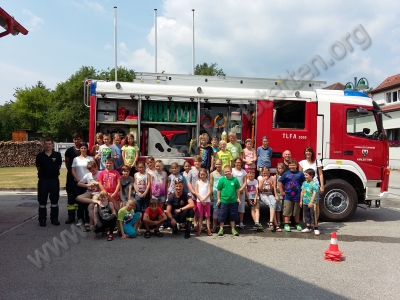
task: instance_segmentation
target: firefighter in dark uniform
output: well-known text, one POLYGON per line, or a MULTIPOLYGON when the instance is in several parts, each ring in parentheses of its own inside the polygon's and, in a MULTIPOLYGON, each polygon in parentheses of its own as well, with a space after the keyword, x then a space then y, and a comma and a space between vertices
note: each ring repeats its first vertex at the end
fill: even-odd
POLYGON ((72 164, 75 157, 80 156, 81 152, 80 151, 80 145, 82 141, 81 135, 78 133, 73 133, 72 137, 74 145, 66 150, 65 155, 65 163, 67 170, 66 184, 67 200, 67 204, 68 218, 65 224, 70 224, 75 222, 75 217, 78 206, 75 199, 76 199, 77 195, 75 195, 76 187, 77 183, 74 178, 72 174, 72 164))
POLYGON ((166 201, 166 214, 168 219, 167 223, 170 228, 171 226, 173 234, 178 234, 177 224, 186 222, 185 235, 185 239, 190 238, 191 225, 193 221, 194 217, 194 212, 193 208, 194 206, 194 202, 191 194, 184 191, 183 188, 183 183, 182 179, 178 178, 174 181, 175 187, 175 192, 169 195, 166 201))
POLYGON ((61 154, 53 150, 54 144, 51 139, 46 139, 44 142, 44 151, 40 152, 36 157, 36 165, 38 172, 38 192, 39 211, 38 209, 39 217, 39 225, 43 227, 46 226, 47 214, 46 206, 48 197, 50 198, 51 206, 50 216, 51 224, 56 225, 60 225, 58 219, 59 209, 58 204, 60 188, 59 177, 62 161, 61 154))

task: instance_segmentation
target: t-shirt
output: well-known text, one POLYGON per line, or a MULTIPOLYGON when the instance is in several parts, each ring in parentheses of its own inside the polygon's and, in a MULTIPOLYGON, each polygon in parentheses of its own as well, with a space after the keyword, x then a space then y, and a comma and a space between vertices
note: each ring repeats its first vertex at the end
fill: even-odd
POLYGON ((191 193, 186 193, 188 192, 183 191, 181 195, 181 196, 178 197, 175 193, 169 195, 165 203, 167 205, 171 205, 172 207, 172 211, 173 213, 175 209, 178 209, 187 205, 188 203, 188 199, 192 199, 192 197, 191 193))
POLYGON ((157 217, 164 214, 164 212, 160 207, 156 207, 158 208, 153 212, 149 206, 145 211, 145 214, 148 214, 150 219, 150 220, 155 221, 153 220, 157 220, 157 217))
POLYGON ((165 196, 166 194, 167 177, 167 173, 165 171, 159 172, 155 171, 151 177, 152 177, 151 185, 152 191, 152 195, 156 197, 165 196))
POLYGON ((240 189, 240 185, 237 179, 238 178, 233 177, 229 178, 229 179, 225 177, 221 177, 218 183, 217 189, 220 191, 220 202, 222 203, 229 204, 237 202, 237 194, 235 190, 240 189))
POLYGON ((105 162, 107 157, 111 157, 114 158, 116 154, 115 153, 115 149, 112 145, 108 146, 107 146, 103 144, 103 145, 100 146, 98 152, 100 156, 100 170, 104 170, 106 169, 105 162))
POLYGON ((205 170, 209 170, 211 166, 211 158, 213 154, 213 148, 210 146, 205 146, 207 147, 198 146, 195 152, 196 155, 200 155, 201 159, 202 159, 201 166, 201 167, 207 169, 205 170))
POLYGON ((118 183, 118 181, 121 177, 118 171, 114 170, 108 171, 109 170, 105 170, 101 171, 98 177, 98 181, 101 182, 104 188, 107 193, 114 193, 116 190, 118 183))
POLYGON ((195 185, 199 178, 199 170, 195 169, 191 169, 188 173, 187 181, 191 184, 193 190, 195 190, 195 185))
POLYGON ((186 177, 185 177, 181 174, 176 175, 170 174, 168 177, 169 184, 168 191, 168 195, 171 194, 175 193, 175 179, 181 179, 184 185, 184 190, 185 192, 189 192, 187 188, 187 181, 186 177))
POLYGON ((313 181, 319 184, 318 177, 318 168, 321 167, 322 167, 321 161, 319 160, 315 160, 314 163, 310 164, 307 160, 303 160, 299 162, 299 165, 302 167, 303 171, 303 172, 308 169, 310 168, 314 170, 315 171, 315 175, 313 179, 313 181))
POLYGON ((62 164, 62 158, 60 153, 55 151, 51 151, 53 152, 48 156, 44 151, 41 152, 36 155, 36 167, 39 168, 38 173, 38 178, 58 178, 59 174, 59 170, 62 164))
MULTIPOLYGON (((81 155, 80 149, 75 149, 75 146, 73 146, 69 148, 65 151, 64 157, 65 155, 65 158, 69 158, 69 164, 70 165, 66 166, 69 173, 70 173, 72 166, 72 165, 74 158, 81 155)), ((72 174, 71 175, 72 177, 72 174)))
MULTIPOLYGON (((129 186, 132 185, 133 181, 133 177, 132 176, 128 176, 128 178, 125 178, 121 176, 120 180, 121 186, 121 191, 122 191, 121 195, 122 200, 126 202, 130 197, 129 192, 129 186)), ((132 189, 134 192, 133 186, 132 189)))
POLYGON ((246 178, 247 173, 244 169, 238 170, 235 169, 237 168, 233 168, 232 171, 232 176, 233 176, 238 179, 238 181, 241 187, 242 185, 243 187, 245 176, 246 178))
POLYGON ((265 149, 261 146, 257 148, 257 167, 262 167, 267 166, 268 168, 271 167, 271 163, 272 153, 273 152, 271 147, 269 147, 265 149))
POLYGON ((247 180, 246 187, 247 191, 248 199, 254 200, 255 198, 256 193, 257 189, 258 183, 257 179, 253 179, 252 181, 247 180))
POLYGON ((287 171, 283 173, 279 180, 283 185, 285 193, 285 200, 295 201, 299 201, 300 199, 300 195, 302 183, 305 181, 304 173, 297 170, 295 172, 287 171))
POLYGON ((219 150, 219 148, 217 145, 216 147, 212 147, 214 157, 216 155, 219 150))
POLYGON ((115 164, 119 167, 121 167, 123 164, 122 153, 121 146, 116 144, 113 144, 112 147, 113 147, 115 152, 115 156, 117 156, 118 156, 118 158, 116 157, 115 160, 115 164))
POLYGON ((90 156, 87 156, 83 158, 82 158, 78 156, 73 159, 72 166, 70 167, 75 168, 75 171, 79 179, 83 178, 84 175, 90 172, 87 168, 87 166, 88 162, 93 161, 95 160, 90 156))
POLYGON ((86 192, 92 195, 96 195, 100 193, 100 189, 98 183, 98 177, 100 173, 101 172, 97 172, 94 176, 91 172, 89 172, 82 177, 80 181, 81 182, 85 184, 96 183, 92 188, 88 188, 86 192))
POLYGON ((233 162, 236 158, 240 157, 240 153, 244 151, 243 150, 241 146, 238 142, 234 143, 233 144, 229 142, 227 145, 226 149, 230 152, 232 156, 232 158, 233 162))
MULTIPOLYGON (((304 181, 302 185, 301 189, 303 193, 303 204, 308 205, 310 202, 312 198, 314 192, 318 193, 319 189, 319 185, 315 181, 311 181, 310 183, 306 181, 304 181)), ((316 204, 316 199, 315 197, 313 204, 316 204)))
POLYGON ((125 145, 122 147, 122 151, 124 151, 124 156, 126 163, 130 166, 131 166, 135 159, 136 153, 137 151, 138 153, 139 149, 135 144, 135 146, 125 145))
POLYGON ((216 159, 221 159, 222 163, 222 168, 223 170, 225 166, 230 165, 230 162, 233 160, 231 152, 227 151, 223 152, 224 151, 218 151, 216 155, 216 159))
POLYGON ((273 176, 270 176, 267 180, 263 180, 263 178, 262 176, 258 176, 258 182, 262 182, 262 187, 260 191, 259 190, 260 194, 267 195, 272 195, 273 187, 273 180, 274 180, 273 176))
POLYGON ((127 219, 128 219, 129 215, 133 218, 133 217, 135 213, 134 209, 133 209, 130 211, 129 212, 125 206, 121 208, 120 208, 118 212, 117 222, 118 221, 123 221, 124 225, 127 219))

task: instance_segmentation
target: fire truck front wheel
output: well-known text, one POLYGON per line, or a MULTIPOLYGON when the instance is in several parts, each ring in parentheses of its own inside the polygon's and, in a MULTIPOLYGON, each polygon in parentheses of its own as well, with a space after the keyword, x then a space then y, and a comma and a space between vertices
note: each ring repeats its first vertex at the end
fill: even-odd
POLYGON ((356 193, 353 187, 347 182, 343 180, 339 179, 334 179, 327 182, 324 188, 324 192, 321 196, 320 203, 320 216, 323 220, 328 221, 332 221, 339 222, 344 221, 348 219, 355 213, 357 206, 358 198, 356 193))

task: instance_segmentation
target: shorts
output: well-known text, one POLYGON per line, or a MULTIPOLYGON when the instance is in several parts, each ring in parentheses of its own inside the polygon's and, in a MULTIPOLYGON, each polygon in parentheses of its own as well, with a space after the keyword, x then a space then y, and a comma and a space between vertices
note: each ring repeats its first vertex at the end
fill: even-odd
POLYGON ((166 199, 166 196, 154 196, 158 201, 159 202, 165 203, 166 199))
POLYGON ((283 213, 284 216, 299 216, 300 210, 299 201, 296 201, 284 200, 284 204, 283 213))
POLYGON ((227 203, 221 203, 219 208, 218 211, 218 222, 222 223, 225 222, 228 215, 229 214, 231 223, 232 222, 234 222, 238 221, 238 206, 239 206, 238 202, 234 202, 236 203, 225 204, 227 203))
POLYGON ((283 205, 283 200, 280 196, 280 200, 278 201, 276 201, 276 206, 275 211, 280 212, 282 211, 283 205))
POLYGON ((217 220, 218 218, 218 214, 219 208, 218 207, 214 207, 213 210, 213 220, 217 220))
POLYGON ((246 203, 245 198, 245 194, 240 194, 240 200, 241 202, 238 207, 238 212, 241 213, 245 213, 245 207, 246 203))
MULTIPOLYGON (((249 207, 251 208, 251 210, 259 209, 260 207, 260 200, 258 199, 251 199, 251 200, 255 200, 255 205, 250 205, 249 203, 249 207)), ((250 202, 250 198, 249 201, 250 202)))
POLYGON ((204 205, 200 202, 196 202, 197 209, 196 212, 197 217, 203 218, 201 217, 205 216, 203 217, 209 218, 210 216, 210 202, 206 202, 206 204, 204 205))
POLYGON ((276 208, 276 200, 274 195, 269 195, 261 194, 260 197, 262 202, 266 204, 271 209, 275 210, 276 208))

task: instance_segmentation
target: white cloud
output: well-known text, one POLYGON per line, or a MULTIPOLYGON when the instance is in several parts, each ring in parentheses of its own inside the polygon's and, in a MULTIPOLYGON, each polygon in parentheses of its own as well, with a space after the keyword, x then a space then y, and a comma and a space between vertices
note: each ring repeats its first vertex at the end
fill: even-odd
POLYGON ((91 1, 84 1, 84 3, 90 10, 95 11, 101 13, 105 12, 105 10, 103 6, 97 2, 91 1))
POLYGON ((36 31, 36 30, 41 28, 41 24, 42 26, 44 24, 44 20, 41 18, 33 14, 33 13, 26 9, 24 9, 23 12, 23 14, 27 15, 29 18, 26 27, 29 31, 36 31))
POLYGON ((104 47, 105 51, 106 50, 112 49, 112 46, 110 44, 106 44, 104 47))

